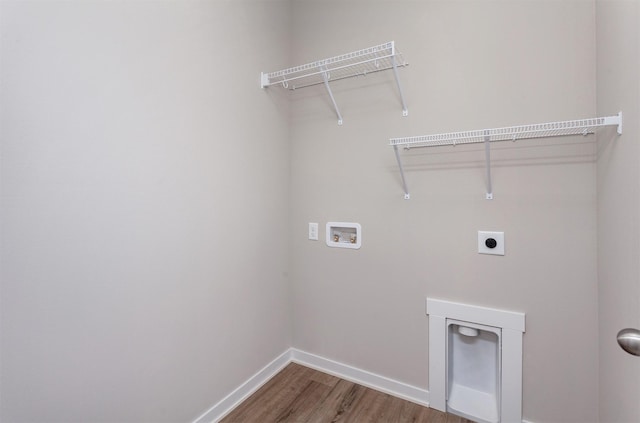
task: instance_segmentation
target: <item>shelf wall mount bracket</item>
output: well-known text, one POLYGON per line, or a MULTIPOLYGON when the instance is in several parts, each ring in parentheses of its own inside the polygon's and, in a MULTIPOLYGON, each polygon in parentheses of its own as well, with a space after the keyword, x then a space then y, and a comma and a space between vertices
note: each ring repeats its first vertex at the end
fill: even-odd
POLYGON ((618 135, 622 135, 622 111, 621 111, 616 115, 602 118, 604 121, 603 125, 616 125, 617 127, 617 133, 618 135))
POLYGON ((488 133, 490 131, 486 130, 485 131, 484 141, 485 147, 486 175, 486 200, 493 200, 492 184, 491 175, 491 168, 490 149, 490 145, 491 139, 488 133))
POLYGON ((408 190, 403 167, 397 145, 393 145, 396 158, 400 172, 401 179, 404 192, 404 197, 405 201, 410 199, 410 194, 408 190))
POLYGON ((392 56, 392 62, 394 74, 402 106, 402 115, 405 117, 409 116, 408 115, 408 110, 403 93, 402 87, 400 81, 397 68, 397 62, 395 52, 395 50, 392 56))
POLYGON ((338 120, 338 125, 343 125, 343 119, 336 102, 331 89, 329 82, 330 75, 328 71, 326 66, 320 64, 320 69, 322 73, 323 78, 325 87, 330 97, 332 103, 334 107, 338 120))

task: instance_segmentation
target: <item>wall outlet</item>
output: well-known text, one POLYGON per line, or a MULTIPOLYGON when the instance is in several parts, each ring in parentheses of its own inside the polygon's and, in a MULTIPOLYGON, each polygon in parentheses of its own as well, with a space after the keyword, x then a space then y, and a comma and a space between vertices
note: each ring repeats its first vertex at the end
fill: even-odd
POLYGON ((478 253, 482 254, 497 255, 505 255, 504 232, 478 231, 478 253))
POLYGON ((308 232, 308 239, 311 240, 318 240, 318 223, 309 223, 308 232))

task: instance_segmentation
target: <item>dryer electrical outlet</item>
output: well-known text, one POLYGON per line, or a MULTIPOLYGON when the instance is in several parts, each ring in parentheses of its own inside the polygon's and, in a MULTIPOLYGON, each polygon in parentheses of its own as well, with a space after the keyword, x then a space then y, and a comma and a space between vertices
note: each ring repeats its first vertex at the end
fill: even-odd
POLYGON ((478 231, 478 253, 482 254, 497 255, 505 256, 505 251, 504 232, 478 231))

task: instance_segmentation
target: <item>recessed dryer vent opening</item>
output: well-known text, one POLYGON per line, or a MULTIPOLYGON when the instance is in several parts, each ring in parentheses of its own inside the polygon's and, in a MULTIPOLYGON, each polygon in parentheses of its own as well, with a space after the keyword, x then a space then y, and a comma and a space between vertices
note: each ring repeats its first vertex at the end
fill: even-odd
POLYGON ((524 313, 520 313, 427 298, 427 313, 429 317, 429 386, 430 406, 441 411, 447 411, 478 422, 487 423, 514 422, 522 420, 522 347, 525 319, 524 313))
POLYGON ((501 329, 447 318, 447 411, 454 414, 483 423, 496 423, 500 421, 500 405, 501 329))

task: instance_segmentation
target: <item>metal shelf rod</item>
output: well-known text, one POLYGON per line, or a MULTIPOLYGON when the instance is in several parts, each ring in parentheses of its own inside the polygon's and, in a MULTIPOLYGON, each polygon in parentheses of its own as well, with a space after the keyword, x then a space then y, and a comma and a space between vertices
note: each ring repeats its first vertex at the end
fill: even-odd
POLYGON ((329 95, 333 105, 338 118, 338 125, 342 125, 343 121, 342 117, 336 102, 329 84, 329 81, 327 72, 325 72, 324 74, 323 72, 324 83, 329 95))
POLYGON ((399 78, 397 68, 397 62, 395 56, 393 56, 392 59, 393 69, 396 82, 400 96, 401 101, 403 110, 403 116, 408 116, 408 110, 405 101, 401 84, 399 78))
POLYGON ((491 173, 490 148, 490 144, 491 140, 487 130, 486 133, 484 142, 485 146, 486 176, 487 180, 486 182, 487 186, 486 199, 489 200, 493 199, 492 185, 491 178, 491 173))
MULTIPOLYGON (((367 75, 389 70, 392 67, 385 67, 383 68, 377 68, 370 70, 357 73, 340 76, 330 75, 329 82, 361 76, 367 76, 367 75)), ((305 88, 311 86, 317 85, 324 84, 324 80, 320 80, 318 81, 309 82, 301 85, 297 85, 289 86, 288 82, 280 83, 286 88, 290 90, 295 90, 305 88)), ((321 75, 321 72, 316 73, 321 75)))
POLYGON ((410 195, 408 189, 401 160, 399 155, 398 146, 394 145, 394 150, 400 171, 402 183, 405 195, 404 198, 406 199, 410 199, 410 195))

